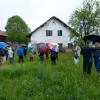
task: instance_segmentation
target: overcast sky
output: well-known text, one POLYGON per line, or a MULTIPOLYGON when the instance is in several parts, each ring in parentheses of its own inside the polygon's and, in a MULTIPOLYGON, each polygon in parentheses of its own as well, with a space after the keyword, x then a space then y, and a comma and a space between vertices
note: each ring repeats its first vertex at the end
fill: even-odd
POLYGON ((31 29, 32 31, 46 21, 50 18, 50 17, 55 16, 59 18, 66 23, 69 21, 69 18, 73 11, 77 8, 79 8, 82 4, 83 0, 0 0, 0 14, 1 12, 0 17, 0 30, 5 30, 5 26, 7 21, 9 17, 16 15, 18 15, 22 17, 31 29))

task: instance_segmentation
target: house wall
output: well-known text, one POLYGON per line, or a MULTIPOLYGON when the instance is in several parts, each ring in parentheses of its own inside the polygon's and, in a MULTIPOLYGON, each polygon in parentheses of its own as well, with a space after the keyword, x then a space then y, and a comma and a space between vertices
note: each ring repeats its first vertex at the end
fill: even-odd
POLYGON ((70 35, 70 30, 63 26, 63 24, 62 24, 56 20, 53 19, 48 22, 46 23, 48 24, 46 24, 42 27, 38 29, 38 30, 33 33, 30 39, 31 39, 31 42, 40 43, 40 42, 51 43, 51 42, 58 43, 62 43, 64 47, 65 46, 68 46, 69 41, 70 43, 69 33, 70 35), (52 30, 53 34, 52 36, 46 36, 46 30, 52 30), (62 30, 62 36, 58 36, 58 30, 62 30))

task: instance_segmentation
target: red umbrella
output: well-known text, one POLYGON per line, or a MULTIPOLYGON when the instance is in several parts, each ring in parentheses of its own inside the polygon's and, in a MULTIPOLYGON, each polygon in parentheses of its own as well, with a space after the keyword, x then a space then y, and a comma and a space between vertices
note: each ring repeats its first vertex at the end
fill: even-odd
POLYGON ((49 48, 45 45, 47 44, 42 44, 38 45, 38 51, 47 52, 45 51, 49 48))

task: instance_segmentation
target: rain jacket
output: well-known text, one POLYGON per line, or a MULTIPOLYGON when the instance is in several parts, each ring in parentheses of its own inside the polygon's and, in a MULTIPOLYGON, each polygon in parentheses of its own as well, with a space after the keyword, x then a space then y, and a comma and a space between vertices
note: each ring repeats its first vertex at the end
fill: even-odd
POLYGON ((19 47, 17 52, 18 56, 23 56, 23 48, 21 47, 19 47))

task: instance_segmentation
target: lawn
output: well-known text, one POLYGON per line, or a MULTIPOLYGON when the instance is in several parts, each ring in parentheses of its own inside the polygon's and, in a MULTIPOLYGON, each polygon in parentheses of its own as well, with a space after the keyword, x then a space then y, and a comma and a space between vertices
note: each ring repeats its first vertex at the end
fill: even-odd
POLYGON ((50 60, 46 60, 46 63, 42 65, 43 64, 40 64, 38 57, 35 57, 33 62, 29 62, 28 59, 22 64, 18 64, 17 61, 12 65, 8 62, 0 67, 0 100, 100 100, 100 74, 95 72, 95 67, 92 68, 92 72, 91 76, 87 75, 83 75, 82 70, 82 56, 80 62, 77 66, 73 62, 73 57, 72 53, 60 53, 59 58, 59 59, 56 65, 52 65, 50 62, 50 60))

